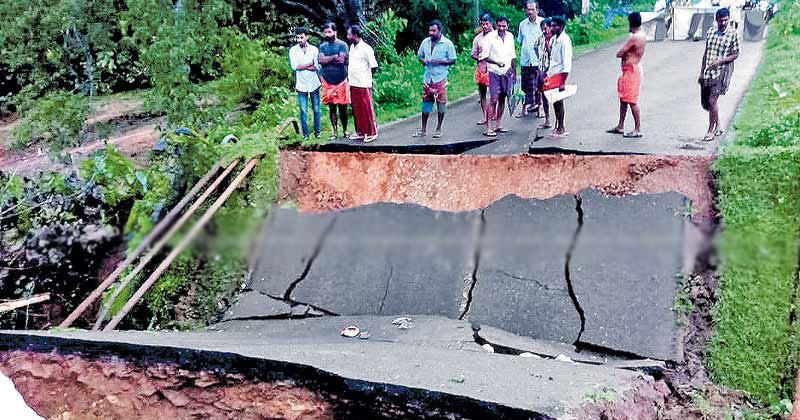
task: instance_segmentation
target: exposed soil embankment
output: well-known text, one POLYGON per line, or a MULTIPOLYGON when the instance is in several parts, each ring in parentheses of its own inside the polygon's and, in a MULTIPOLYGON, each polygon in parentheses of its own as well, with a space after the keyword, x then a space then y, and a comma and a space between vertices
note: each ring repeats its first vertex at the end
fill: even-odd
POLYGON ((305 152, 282 151, 280 174, 280 199, 296 201, 300 211, 319 212, 351 207, 377 202, 416 203, 436 210, 461 211, 481 208, 509 194, 515 194, 522 197, 544 199, 563 194, 573 194, 587 188, 595 188, 611 195, 620 195, 674 191, 681 193, 692 201, 694 222, 706 222, 712 219, 711 157, 618 155, 612 156, 585 156, 575 155, 451 156, 305 152))
POLYGON ((160 363, 141 366, 120 360, 101 361, 72 356, 14 351, 0 354, 0 370, 12 380, 29 405, 42 416, 51 419, 177 419, 202 418, 207 420, 222 419, 333 419, 332 407, 318 394, 294 385, 290 382, 254 382, 239 375, 205 371, 195 372, 160 363))

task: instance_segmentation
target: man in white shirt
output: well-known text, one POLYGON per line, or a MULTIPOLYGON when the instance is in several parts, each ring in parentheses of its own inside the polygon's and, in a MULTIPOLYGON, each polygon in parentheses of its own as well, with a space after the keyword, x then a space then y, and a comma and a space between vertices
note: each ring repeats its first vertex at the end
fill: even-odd
POLYGON ((509 132, 502 125, 502 118, 504 111, 505 100, 511 95, 516 76, 515 67, 516 54, 513 35, 508 30, 508 17, 502 16, 496 19, 496 31, 489 35, 485 42, 485 47, 479 58, 486 61, 489 74, 489 86, 490 100, 485 111, 486 117, 486 130, 483 134, 489 137, 496 137, 498 133, 504 133, 509 132), (495 128, 492 128, 492 120, 496 121, 495 128))
MULTIPOLYGON (((545 91, 555 89, 564 90, 566 81, 572 67, 572 61, 573 53, 571 39, 568 34, 564 32, 565 21, 563 17, 558 16, 552 18, 551 29, 553 36, 552 40, 549 66, 543 89, 545 91)), ((556 124, 552 134, 555 137, 565 136, 567 133, 564 124, 565 112, 563 100, 553 103, 554 112, 556 117, 556 124)))
POLYGON ((319 90, 321 83, 317 72, 319 68, 318 57, 319 53, 318 48, 308 43, 307 29, 300 27, 295 30, 297 44, 292 47, 289 52, 290 65, 295 74, 296 83, 295 88, 298 94, 298 103, 300 110, 300 119, 303 135, 304 137, 308 138, 309 134, 307 123, 308 96, 311 95, 314 124, 314 133, 317 138, 320 134, 320 101, 319 90))
POLYGON ((348 74, 351 96, 351 104, 353 112, 356 133, 349 138, 353 140, 362 140, 366 142, 373 142, 377 137, 377 130, 371 93, 373 82, 372 73, 378 66, 373 49, 362 38, 362 30, 360 26, 354 25, 348 28, 348 39, 351 45, 349 52, 348 74))
POLYGON ((522 89, 525 94, 525 101, 518 117, 525 115, 535 107, 539 107, 540 99, 537 94, 538 90, 536 84, 540 66, 540 60, 535 47, 536 43, 542 35, 541 23, 544 19, 538 16, 538 3, 534 0, 527 0, 525 12, 528 17, 520 22, 517 35, 517 41, 520 45, 520 52, 519 63, 521 70, 521 85, 522 89))

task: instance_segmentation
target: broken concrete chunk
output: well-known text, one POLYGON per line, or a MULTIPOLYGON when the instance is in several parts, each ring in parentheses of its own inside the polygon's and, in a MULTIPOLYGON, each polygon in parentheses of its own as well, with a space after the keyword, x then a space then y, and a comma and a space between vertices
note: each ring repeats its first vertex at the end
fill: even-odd
POLYGON ((283 296, 293 283, 301 277, 308 265, 318 244, 324 237, 324 233, 329 229, 334 217, 334 213, 300 213, 293 209, 273 208, 268 216, 267 225, 263 231, 266 236, 262 241, 253 269, 250 288, 275 296, 283 296))
POLYGON ((518 334, 539 339, 550 340, 571 344, 577 339, 580 328, 580 319, 568 292, 564 271, 566 256, 577 225, 576 199, 569 194, 545 200, 525 199, 515 196, 508 196, 490 205, 484 212, 485 231, 481 246, 472 301, 468 315, 470 320, 474 320, 518 334))
POLYGON ((226 313, 222 321, 227 321, 235 319, 262 318, 279 317, 288 316, 292 313, 292 309, 288 303, 275 299, 255 291, 247 291, 240 295, 237 301, 226 313))
POLYGON ((656 359, 682 360, 679 344, 677 320, 672 308, 678 285, 676 274, 681 272, 683 249, 683 225, 687 202, 681 194, 665 193, 618 197, 605 196, 593 190, 582 191, 583 226, 575 246, 570 264, 571 277, 577 300, 585 314, 586 320, 581 342, 604 348, 656 359))

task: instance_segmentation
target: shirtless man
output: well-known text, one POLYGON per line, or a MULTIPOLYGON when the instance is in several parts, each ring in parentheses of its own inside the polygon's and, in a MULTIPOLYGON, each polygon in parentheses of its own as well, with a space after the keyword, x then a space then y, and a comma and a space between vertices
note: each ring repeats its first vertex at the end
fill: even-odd
POLYGON ((617 52, 616 57, 621 59, 622 74, 618 80, 618 94, 620 102, 618 125, 608 130, 608 133, 621 134, 626 138, 637 138, 642 137, 638 102, 642 73, 640 62, 645 50, 645 37, 641 29, 641 16, 637 11, 628 15, 630 34, 629 39, 621 49, 617 52), (635 126, 634 130, 626 133, 624 131, 624 125, 628 107, 630 107, 635 126))

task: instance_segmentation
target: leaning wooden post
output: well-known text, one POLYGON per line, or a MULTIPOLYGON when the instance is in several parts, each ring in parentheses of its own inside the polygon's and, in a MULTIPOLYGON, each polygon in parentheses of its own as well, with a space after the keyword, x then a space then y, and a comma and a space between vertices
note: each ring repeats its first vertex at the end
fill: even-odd
POLYGON ((99 330, 114 301, 117 297, 125 288, 141 271, 163 247, 186 222, 217 188, 221 183, 235 167, 238 163, 240 159, 234 159, 225 169, 192 205, 170 229, 148 252, 137 264, 131 272, 127 274, 118 287, 116 287, 107 301, 103 305, 92 329, 95 331, 99 330))
POLYGON ((211 178, 221 167, 220 163, 217 163, 200 179, 180 202, 143 238, 141 242, 132 253, 128 255, 124 261, 99 285, 90 294, 59 326, 64 328, 68 327, 84 313, 89 307, 121 274, 150 244, 169 224, 191 200, 208 182, 211 178))
POLYGON ((251 158, 242 170, 228 187, 222 194, 204 214, 166 258, 140 287, 122 309, 105 327, 102 331, 109 331, 114 329, 138 302, 169 266, 172 262, 185 248, 190 242, 208 222, 255 166, 259 161, 255 158, 251 158))

